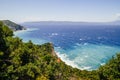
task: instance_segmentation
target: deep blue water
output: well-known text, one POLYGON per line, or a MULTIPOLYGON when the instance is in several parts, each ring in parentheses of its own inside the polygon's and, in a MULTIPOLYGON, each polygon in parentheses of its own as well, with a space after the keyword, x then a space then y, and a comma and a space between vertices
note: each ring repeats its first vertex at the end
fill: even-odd
POLYGON ((120 26, 104 25, 102 26, 98 25, 94 26, 82 25, 40 25, 38 26, 34 25, 30 25, 26 27, 28 28, 28 30, 15 32, 15 35, 20 37, 21 38, 26 42, 26 41, 31 40, 35 43, 38 44, 42 44, 47 42, 51 42, 53 43, 58 56, 67 64, 77 68, 82 69, 90 70, 97 69, 99 66, 104 64, 105 63, 113 56, 118 52, 120 52, 120 26))

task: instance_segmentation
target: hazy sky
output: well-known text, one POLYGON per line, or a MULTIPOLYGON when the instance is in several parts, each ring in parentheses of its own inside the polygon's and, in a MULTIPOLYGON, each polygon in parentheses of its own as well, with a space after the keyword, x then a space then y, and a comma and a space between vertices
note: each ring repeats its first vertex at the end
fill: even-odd
POLYGON ((120 19, 120 0, 0 0, 0 19, 8 19, 16 22, 33 21, 52 21, 80 21, 99 22, 113 21, 119 19, 120 19))

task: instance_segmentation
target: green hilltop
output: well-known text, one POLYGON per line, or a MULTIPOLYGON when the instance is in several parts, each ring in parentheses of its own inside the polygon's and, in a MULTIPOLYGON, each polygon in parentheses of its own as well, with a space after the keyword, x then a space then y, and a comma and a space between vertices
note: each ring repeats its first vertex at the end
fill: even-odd
POLYGON ((0 80, 120 80, 120 54, 118 54, 114 57, 108 62, 103 66, 101 66, 98 70, 88 71, 84 70, 80 70, 76 68, 72 68, 72 67, 67 65, 56 56, 54 50, 53 46, 51 43, 47 43, 42 45, 36 45, 34 44, 30 41, 26 43, 23 42, 22 39, 21 39, 17 37, 13 37, 13 31, 6 26, 3 22, 0 22, 0 80))

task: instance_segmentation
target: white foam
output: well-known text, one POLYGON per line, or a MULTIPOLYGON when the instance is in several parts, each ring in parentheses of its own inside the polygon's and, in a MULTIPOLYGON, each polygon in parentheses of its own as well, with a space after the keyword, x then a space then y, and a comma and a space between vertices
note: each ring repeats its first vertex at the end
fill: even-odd
POLYGON ((81 38, 78 40, 82 41, 84 39, 81 38))
MULTIPOLYGON (((73 67, 73 68, 77 68, 81 70, 91 70, 91 66, 78 66, 78 64, 76 63, 80 61, 76 60, 78 61, 76 62, 75 58, 74 60, 70 60, 68 57, 68 55, 64 54, 59 53, 61 52, 56 52, 57 56, 63 61, 66 62, 64 63, 73 67)), ((82 61, 85 60, 81 58, 80 60, 82 61)))
POLYGON ((83 61, 82 57, 80 60, 81 61, 83 61))
POLYGON ((39 30, 36 28, 27 28, 26 30, 22 30, 14 31, 15 36, 16 35, 20 33, 24 33, 30 31, 39 30))
POLYGON ((80 70, 91 70, 91 67, 89 66, 82 66, 84 67, 80 70))
POLYGON ((85 46, 89 44, 87 43, 82 44, 85 45, 85 46))
POLYGON ((12 32, 16 35, 20 33, 26 32, 28 30, 20 30, 12 32))
POLYGON ((120 51, 119 47, 104 45, 99 45, 87 43, 83 44, 76 43, 76 47, 73 48, 75 49, 67 50, 67 51, 62 49, 62 48, 57 51, 60 51, 61 53, 57 53, 57 54, 61 59, 62 60, 68 65, 72 65, 71 66, 82 70, 86 69, 84 70, 93 70, 97 69, 100 65, 104 65, 106 61, 110 59, 114 54, 115 56, 115 53, 120 51), (62 52, 64 54, 61 54, 62 52), (86 45, 88 46, 83 46, 86 45))
POLYGON ((57 34, 59 33, 53 33, 50 35, 55 36, 59 35, 57 34))
POLYGON ((57 53, 58 57, 60 57, 60 59, 64 61, 66 64, 71 66, 75 68, 79 68, 78 65, 75 64, 74 61, 71 61, 66 54, 60 54, 60 52, 56 52, 56 55, 57 53))
POLYGON ((60 49, 62 47, 58 46, 60 47, 56 47, 60 49))
POLYGON ((89 55, 85 55, 85 58, 89 57, 87 56, 89 55))
POLYGON ((76 46, 81 46, 81 44, 77 43, 76 42, 76 46))
POLYGON ((101 63, 100 65, 105 65, 105 63, 101 63))

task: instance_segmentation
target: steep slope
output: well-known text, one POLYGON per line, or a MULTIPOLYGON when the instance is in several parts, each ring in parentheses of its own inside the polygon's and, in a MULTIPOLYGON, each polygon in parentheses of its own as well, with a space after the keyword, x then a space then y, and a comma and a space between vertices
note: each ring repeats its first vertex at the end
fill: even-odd
POLYGON ((17 37, 13 37, 13 31, 11 30, 5 25, 1 22, 0 23, 0 80, 74 80, 80 80, 78 79, 86 80, 90 78, 95 80, 96 75, 94 76, 93 74, 97 72, 82 71, 80 70, 67 65, 63 62, 56 56, 54 51, 53 46, 51 43, 47 43, 42 45, 36 45, 34 44, 30 41, 26 43, 22 42, 22 40, 17 37))
POLYGON ((1 21, 11 29, 14 31, 21 30, 25 30, 26 28, 20 25, 13 22, 9 20, 3 20, 1 21))
POLYGON ((26 43, 22 42, 22 40, 17 37, 13 37, 13 31, 1 22, 0 23, 0 80, 120 80, 120 58, 120 54, 117 54, 117 56, 113 57, 108 63, 103 66, 102 66, 97 70, 92 71, 80 70, 76 68, 72 68, 72 67, 67 65, 63 62, 55 55, 53 46, 51 43, 47 43, 42 45, 36 45, 34 44, 30 41, 26 43))

